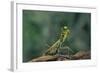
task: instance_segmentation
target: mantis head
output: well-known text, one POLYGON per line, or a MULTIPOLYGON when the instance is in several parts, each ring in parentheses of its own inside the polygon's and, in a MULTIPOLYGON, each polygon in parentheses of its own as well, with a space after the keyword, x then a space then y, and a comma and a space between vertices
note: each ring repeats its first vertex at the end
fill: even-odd
POLYGON ((69 28, 66 26, 64 26, 63 29, 66 30, 69 28))
POLYGON ((68 33, 70 33, 70 31, 68 27, 67 26, 63 26, 62 31, 68 33))

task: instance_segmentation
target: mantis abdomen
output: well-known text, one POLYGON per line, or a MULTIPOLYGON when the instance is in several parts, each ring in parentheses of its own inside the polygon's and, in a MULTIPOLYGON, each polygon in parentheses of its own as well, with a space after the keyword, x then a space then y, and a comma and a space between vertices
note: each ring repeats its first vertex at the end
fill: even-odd
POLYGON ((60 40, 59 40, 49 48, 43 55, 55 55, 57 52, 60 45, 60 40))

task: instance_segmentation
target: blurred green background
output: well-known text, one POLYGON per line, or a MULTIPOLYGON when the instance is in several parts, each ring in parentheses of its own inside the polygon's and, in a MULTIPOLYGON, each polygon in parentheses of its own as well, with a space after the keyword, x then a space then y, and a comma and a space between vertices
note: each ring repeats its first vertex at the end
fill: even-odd
POLYGON ((49 48, 47 45, 51 45, 50 46, 56 42, 59 37, 60 33, 61 27, 66 26, 64 25, 68 26, 71 32, 71 33, 68 40, 67 39, 64 43, 65 47, 66 45, 70 47, 74 52, 76 52, 80 50, 91 50, 91 14, 89 13, 84 13, 68 12, 62 12, 48 11, 44 11, 28 10, 23 10, 23 62, 27 62, 34 58, 35 58, 41 55, 45 50, 49 48))

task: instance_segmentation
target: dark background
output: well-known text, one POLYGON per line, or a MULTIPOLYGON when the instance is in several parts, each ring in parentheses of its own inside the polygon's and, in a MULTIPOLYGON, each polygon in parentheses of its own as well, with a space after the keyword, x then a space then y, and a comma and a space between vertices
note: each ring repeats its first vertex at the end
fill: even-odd
POLYGON ((65 26, 66 25, 70 29, 71 33, 69 37, 64 43, 63 45, 66 46, 66 45, 70 47, 74 52, 74 53, 80 50, 91 50, 91 14, 89 13, 84 13, 68 12, 62 12, 46 11, 41 11, 27 10, 23 10, 23 62, 27 62, 34 58, 35 58, 39 56, 47 49, 48 49, 48 46, 46 45, 50 45, 50 46, 56 42, 59 37, 61 29, 61 27, 65 26))

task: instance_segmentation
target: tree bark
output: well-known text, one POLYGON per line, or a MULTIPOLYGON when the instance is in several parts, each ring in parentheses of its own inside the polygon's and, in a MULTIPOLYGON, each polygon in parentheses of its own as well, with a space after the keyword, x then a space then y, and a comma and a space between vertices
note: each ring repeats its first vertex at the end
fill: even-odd
POLYGON ((53 61, 60 61, 69 60, 73 60, 86 59, 90 59, 91 58, 91 54, 90 51, 80 51, 75 54, 70 56, 66 55, 62 55, 58 56, 54 55, 54 56, 49 55, 41 56, 31 60, 30 62, 40 62, 53 61))

